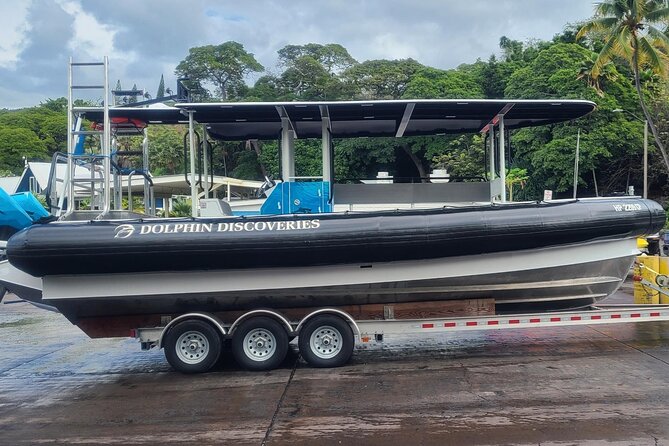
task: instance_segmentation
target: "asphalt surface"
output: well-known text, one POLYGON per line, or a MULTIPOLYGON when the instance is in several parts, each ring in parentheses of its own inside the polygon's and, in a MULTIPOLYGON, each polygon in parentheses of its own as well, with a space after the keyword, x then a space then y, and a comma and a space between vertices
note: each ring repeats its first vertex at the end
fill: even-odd
POLYGON ((191 377, 171 371, 161 351, 141 352, 138 343, 130 339, 90 340, 60 315, 37 309, 23 302, 0 305, 0 445, 48 444, 100 444, 123 445, 139 444, 332 445, 584 445, 669 445, 669 322, 507 330, 436 335, 430 338, 388 337, 383 344, 356 350, 349 365, 335 369, 312 369, 293 351, 280 369, 269 372, 246 372, 235 366, 228 352, 215 372, 191 377))

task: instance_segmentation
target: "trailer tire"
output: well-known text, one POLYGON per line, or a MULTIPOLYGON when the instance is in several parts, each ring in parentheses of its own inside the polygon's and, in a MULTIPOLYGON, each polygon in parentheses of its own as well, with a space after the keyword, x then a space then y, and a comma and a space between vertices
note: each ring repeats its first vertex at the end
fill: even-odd
POLYGON ((298 342, 300 353, 307 363, 314 367, 323 368, 338 367, 348 363, 354 348, 354 335, 348 323, 340 317, 326 314, 317 316, 307 322, 299 333, 298 342))
POLYGON ((248 370, 258 371, 276 369, 283 361, 287 354, 289 342, 288 335, 284 327, 272 318, 266 317, 253 317, 242 322, 232 335, 232 352, 238 364, 248 370))
POLYGON ((217 330, 205 321, 193 319, 180 322, 170 329, 166 335, 164 347, 166 359, 173 368, 182 373, 201 373, 209 371, 217 362, 221 353, 222 343, 221 337, 217 330))

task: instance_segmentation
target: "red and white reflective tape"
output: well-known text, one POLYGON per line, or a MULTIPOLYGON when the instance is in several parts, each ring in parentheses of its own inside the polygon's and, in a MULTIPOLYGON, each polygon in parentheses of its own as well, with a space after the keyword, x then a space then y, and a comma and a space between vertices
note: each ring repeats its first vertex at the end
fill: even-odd
POLYGON ((570 314, 557 316, 553 315, 528 317, 524 318, 516 316, 512 318, 487 319, 485 318, 468 320, 463 318, 456 321, 451 320, 445 321, 435 321, 423 323, 419 326, 425 330, 444 329, 455 329, 476 327, 480 328, 485 327, 521 326, 538 324, 547 325, 555 324, 566 325, 572 325, 575 323, 587 324, 589 322, 600 323, 610 321, 617 321, 630 319, 647 318, 660 318, 669 319, 669 308, 663 316, 663 311, 657 311, 645 312, 641 311, 631 312, 612 312, 593 314, 584 314, 578 315, 570 314))

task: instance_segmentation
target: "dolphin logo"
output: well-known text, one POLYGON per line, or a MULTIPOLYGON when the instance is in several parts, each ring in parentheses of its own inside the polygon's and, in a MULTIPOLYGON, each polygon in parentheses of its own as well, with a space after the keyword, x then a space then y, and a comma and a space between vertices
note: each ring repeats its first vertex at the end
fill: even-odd
POLYGON ((135 231, 135 229, 133 225, 129 224, 124 224, 117 226, 115 229, 115 234, 114 238, 119 238, 124 239, 130 237, 135 231))

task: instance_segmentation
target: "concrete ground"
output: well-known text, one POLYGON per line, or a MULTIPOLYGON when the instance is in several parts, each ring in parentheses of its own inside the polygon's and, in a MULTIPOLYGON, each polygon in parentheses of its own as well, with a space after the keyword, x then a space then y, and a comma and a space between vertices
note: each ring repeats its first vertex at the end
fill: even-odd
POLYGON ((669 322, 507 330, 438 335, 431 338, 393 337, 380 344, 356 351, 349 365, 336 369, 311 369, 293 351, 280 369, 269 372, 246 372, 236 367, 228 353, 216 372, 190 377, 171 371, 161 351, 141 352, 137 343, 130 339, 90 340, 60 315, 36 309, 25 303, 0 304, 0 445, 51 444, 153 444, 318 445, 584 445, 669 445, 669 322))

